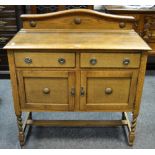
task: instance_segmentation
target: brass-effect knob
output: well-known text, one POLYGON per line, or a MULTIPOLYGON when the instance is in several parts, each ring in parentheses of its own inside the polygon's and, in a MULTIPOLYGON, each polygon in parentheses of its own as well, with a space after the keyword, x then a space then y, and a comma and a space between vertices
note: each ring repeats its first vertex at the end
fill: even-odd
POLYGON ((95 65, 97 62, 98 61, 94 58, 92 58, 91 60, 90 58, 90 63, 91 65, 95 65))
POLYGON ((109 94, 107 95, 112 94, 113 91, 112 88, 105 88, 105 94, 109 94))
POLYGON ((30 21, 30 26, 32 27, 36 27, 36 24, 38 24, 34 21, 30 21))
POLYGON ((27 56, 24 60, 25 63, 27 64, 31 64, 32 63, 32 59, 28 57, 27 56))
POLYGON ((63 58, 59 58, 58 61, 60 64, 65 64, 66 60, 63 58))
POLYGON ((124 66, 125 65, 128 65, 130 63, 130 59, 129 58, 125 58, 123 61, 124 66))
POLYGON ((124 22, 120 22, 119 25, 120 28, 124 28, 126 25, 124 22))
POLYGON ((74 20, 74 23, 77 24, 81 24, 81 19, 78 17, 77 16, 74 20))
POLYGON ((44 88, 43 91, 44 94, 49 94, 50 93, 50 89, 48 88, 44 88))

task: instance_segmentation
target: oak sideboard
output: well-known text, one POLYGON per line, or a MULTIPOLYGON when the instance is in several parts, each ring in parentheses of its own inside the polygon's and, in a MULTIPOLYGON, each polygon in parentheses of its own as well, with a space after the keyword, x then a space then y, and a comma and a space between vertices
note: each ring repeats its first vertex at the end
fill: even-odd
POLYGON ((10 69, 13 93, 15 113, 17 117, 17 121, 19 132, 19 140, 21 145, 24 145, 25 139, 25 129, 30 126, 34 125, 53 126, 96 126, 122 126, 128 128, 129 145, 133 145, 137 120, 139 112, 147 59, 148 53, 151 49, 133 29, 135 18, 133 17, 112 15, 98 12, 86 9, 75 9, 52 13, 35 15, 22 15, 23 27, 9 43, 4 47, 7 51, 10 69), (118 112, 122 113, 122 119, 118 120, 60 120, 35 120, 32 116, 32 112, 56 112, 54 111, 73 112, 118 112), (27 112, 28 114, 25 121, 22 121, 22 112, 27 112), (131 123, 128 118, 128 112, 133 113, 131 123))

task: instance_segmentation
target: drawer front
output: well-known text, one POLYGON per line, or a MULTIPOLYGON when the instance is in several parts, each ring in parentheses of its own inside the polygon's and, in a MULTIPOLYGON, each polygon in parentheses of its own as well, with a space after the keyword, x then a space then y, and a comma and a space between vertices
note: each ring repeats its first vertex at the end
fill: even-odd
POLYGON ((125 71, 82 71, 81 76, 81 93, 80 109, 83 110, 124 110, 131 110, 133 106, 135 95, 136 89, 135 85, 136 86, 138 71, 127 71, 123 70, 125 71))
POLYGON ((73 53, 45 53, 25 52, 16 52, 15 55, 15 62, 17 67, 75 67, 75 54, 73 53))
POLYGON ((19 86, 20 92, 21 106, 23 109, 40 110, 46 110, 44 111, 53 110, 73 110, 74 106, 74 94, 71 93, 75 87, 74 78, 74 74, 73 72, 61 71, 19 71, 18 74, 19 86))
POLYGON ((81 53, 81 67, 89 67, 93 68, 97 67, 101 67, 122 68, 138 68, 140 63, 140 54, 136 54, 120 53, 81 53))

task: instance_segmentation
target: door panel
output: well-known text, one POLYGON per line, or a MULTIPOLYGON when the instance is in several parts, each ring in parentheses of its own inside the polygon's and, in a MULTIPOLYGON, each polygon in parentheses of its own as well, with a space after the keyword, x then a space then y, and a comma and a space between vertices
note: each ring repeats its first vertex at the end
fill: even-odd
POLYGON ((26 79, 25 77, 25 85, 26 97, 26 101, 29 103, 33 103, 35 104, 40 103, 57 104, 68 104, 68 79, 64 77, 65 78, 50 78, 44 77, 40 79, 41 78, 32 78, 27 77, 26 79), (60 97, 61 95, 61 99, 60 97), (63 101, 62 99, 63 97, 63 101))
POLYGON ((29 109, 34 110, 32 109, 43 110, 50 110, 48 111, 55 110, 62 111, 67 110, 65 111, 73 110, 74 108, 74 94, 70 93, 75 89, 75 84, 74 77, 75 79, 74 72, 61 71, 63 72, 55 71, 19 71, 18 73, 19 85, 20 89, 19 91, 21 99, 21 107, 24 109, 29 109))
POLYGON ((84 95, 81 95, 80 104, 80 109, 83 110, 106 111, 106 110, 117 111, 127 110, 131 110, 133 106, 136 88, 135 85, 137 81, 137 77, 138 73, 137 71, 82 71, 81 74, 81 88, 84 92, 84 95))

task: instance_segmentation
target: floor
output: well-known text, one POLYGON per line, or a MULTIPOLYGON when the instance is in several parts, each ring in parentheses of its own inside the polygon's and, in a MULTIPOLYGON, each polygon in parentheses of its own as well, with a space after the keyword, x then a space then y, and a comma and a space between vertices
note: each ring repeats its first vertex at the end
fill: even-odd
MULTIPOLYGON (((93 149, 109 149, 109 148, 113 149, 120 148, 124 149, 135 148, 142 148, 151 149, 155 148, 155 119, 154 121, 155 115, 155 72, 147 72, 145 80, 142 102, 141 111, 138 120, 135 143, 133 147, 128 147, 126 137, 122 127, 108 128, 107 127, 103 128, 68 128, 46 127, 32 127, 32 130, 30 134, 27 138, 27 142, 23 148, 26 149, 38 148, 47 149, 93 149)), ((13 101, 11 93, 11 87, 10 80, 0 80, 0 141, 0 148, 7 149, 5 148, 11 149, 20 148, 18 141, 17 128, 16 124, 16 120, 13 108, 13 101)), ((34 112, 33 117, 37 119, 39 118, 54 119, 88 119, 92 120, 92 119, 96 120, 103 119, 118 119, 121 117, 119 113, 112 114, 110 113, 53 113, 43 113, 39 114, 34 112)))

